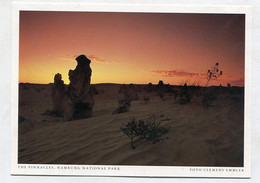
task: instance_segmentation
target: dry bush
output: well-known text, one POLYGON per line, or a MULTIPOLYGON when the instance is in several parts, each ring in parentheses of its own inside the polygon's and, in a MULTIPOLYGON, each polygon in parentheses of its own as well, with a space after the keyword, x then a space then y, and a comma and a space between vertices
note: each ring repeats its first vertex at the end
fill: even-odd
POLYGON ((145 96, 144 95, 143 100, 145 104, 149 103, 150 99, 150 97, 149 96, 145 96))
POLYGON ((186 82, 183 87, 182 85, 179 91, 175 91, 174 94, 174 101, 176 101, 180 104, 187 104, 191 102, 193 97, 197 94, 200 89, 200 87, 192 85, 193 86, 187 86, 186 82))
POLYGON ((130 143, 132 148, 135 149, 136 147, 135 142, 135 138, 138 138, 138 140, 142 140, 146 141, 151 142, 154 144, 163 140, 164 139, 163 136, 169 132, 170 128, 169 126, 162 126, 161 123, 160 117, 156 116, 158 115, 153 114, 149 119, 145 120, 138 120, 138 121, 134 118, 129 122, 127 124, 120 128, 121 131, 130 138, 130 143))
POLYGON ((216 100, 218 96, 219 92, 217 89, 213 88, 207 88, 206 93, 204 93, 204 96, 203 94, 202 99, 203 107, 206 108, 210 107, 212 102, 216 100))
POLYGON ((211 106, 210 105, 217 97, 217 93, 214 93, 214 90, 210 90, 208 89, 208 85, 211 80, 215 80, 220 77, 223 73, 223 72, 219 70, 219 63, 216 63, 211 70, 208 70, 207 75, 207 81, 204 92, 202 98, 203 107, 207 108, 211 106))

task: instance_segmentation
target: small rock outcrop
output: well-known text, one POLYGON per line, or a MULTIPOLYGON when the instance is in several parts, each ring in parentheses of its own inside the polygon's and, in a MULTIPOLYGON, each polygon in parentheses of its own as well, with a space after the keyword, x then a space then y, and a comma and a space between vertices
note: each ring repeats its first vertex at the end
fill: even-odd
POLYGON ((173 90, 170 84, 164 84, 164 83, 161 79, 158 83, 158 86, 157 84, 156 89, 157 93, 172 93, 173 91, 173 90))
POLYGON ((81 55, 76 58, 77 64, 75 70, 70 70, 69 73, 69 77, 70 83, 68 87, 68 94, 72 101, 74 105, 74 118, 78 119, 80 118, 84 118, 92 116, 92 113, 94 105, 95 104, 93 94, 91 91, 91 84, 90 86, 92 71, 90 67, 91 60, 89 60, 85 55, 81 55))
POLYGON ((164 82, 161 80, 159 81, 157 86, 160 88, 164 87, 164 82))
POLYGON ((149 83, 146 87, 146 91, 149 92, 153 92, 154 90, 154 85, 151 83, 149 83))
POLYGON ((158 83, 158 85, 156 87, 156 91, 158 96, 162 99, 164 98, 165 94, 166 90, 165 92, 165 87, 163 82, 161 79, 158 83))
POLYGON ((56 115, 61 116, 63 117, 65 121, 68 121, 73 119, 73 104, 71 100, 68 96, 61 74, 57 73, 54 78, 54 83, 52 89, 52 93, 51 95, 52 97, 53 111, 56 115))

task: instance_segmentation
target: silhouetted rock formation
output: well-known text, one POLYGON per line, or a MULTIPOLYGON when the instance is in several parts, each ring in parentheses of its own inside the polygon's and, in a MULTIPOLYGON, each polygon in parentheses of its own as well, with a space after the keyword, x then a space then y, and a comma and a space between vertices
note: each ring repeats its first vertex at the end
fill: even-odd
POLYGON ((191 95, 192 97, 191 93, 192 94, 191 90, 189 90, 187 85, 186 82, 182 88, 180 95, 181 99, 180 99, 179 103, 182 104, 190 103, 191 101, 191 95))
POLYGON ((122 84, 119 90, 120 91, 118 92, 123 94, 123 100, 129 100, 129 101, 133 100, 137 100, 139 99, 135 88, 134 84, 131 84, 127 85, 123 84, 123 86, 122 84))
POLYGON ((164 84, 162 80, 159 81, 157 86, 159 87, 157 88, 161 88, 164 87, 164 84))
POLYGON ((98 93, 95 88, 91 88, 90 84, 92 71, 90 67, 90 61, 85 55, 81 55, 76 58, 76 60, 78 63, 75 69, 69 71, 69 77, 70 83, 67 91, 62 78, 61 74, 56 74, 54 78, 54 83, 52 89, 52 95, 53 111, 50 112, 55 114, 63 117, 66 122, 73 119, 77 119, 84 118, 92 116, 93 107, 95 103, 94 100, 93 95, 98 93))
POLYGON ((152 83, 149 83, 146 88, 146 91, 149 92, 153 92, 154 91, 154 87, 152 83))
POLYGON ((156 89, 157 93, 160 92, 166 92, 166 89, 164 84, 162 80, 161 79, 158 83, 158 86, 157 84, 156 89))
POLYGON ((158 83, 158 85, 156 87, 156 91, 158 96, 162 99, 163 99, 166 92, 166 89, 162 80, 161 79, 158 83))
POLYGON ((53 111, 59 115, 63 115, 63 111, 62 107, 61 102, 64 96, 66 95, 66 91, 64 83, 62 79, 62 78, 61 74, 57 73, 54 78, 54 84, 52 90, 52 97, 53 111))
POLYGON ((70 70, 69 73, 69 77, 70 83, 68 87, 68 93, 74 105, 74 118, 84 118, 92 116, 93 107, 95 103, 94 100, 92 92, 91 94, 90 85, 92 71, 90 67, 91 60, 89 60, 85 55, 81 55, 76 58, 77 63, 78 63, 75 69, 76 70, 70 70))
POLYGON ((162 95, 160 94, 169 93, 173 93, 173 89, 171 85, 169 84, 164 84, 162 80, 161 79, 158 83, 158 85, 156 87, 157 94, 162 95))
POLYGON ((71 100, 68 96, 66 90, 61 74, 57 73, 54 78, 54 83, 52 89, 52 97, 53 111, 56 115, 64 117, 64 121, 68 121, 73 119, 73 104, 71 100))

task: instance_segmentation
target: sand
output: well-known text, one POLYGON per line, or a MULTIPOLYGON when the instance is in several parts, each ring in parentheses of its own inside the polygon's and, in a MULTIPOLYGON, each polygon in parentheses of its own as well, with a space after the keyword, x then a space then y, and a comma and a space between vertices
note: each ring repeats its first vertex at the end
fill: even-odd
POLYGON ((50 85, 34 85, 20 86, 19 95, 19 115, 25 118, 24 122, 19 123, 18 151, 18 162, 29 164, 69 164, 100 165, 145 165, 178 166, 227 166, 236 167, 243 166, 243 142, 244 126, 243 93, 234 94, 227 92, 221 92, 217 98, 208 109, 203 108, 200 96, 193 97, 191 103, 183 105, 173 102, 173 94, 166 94, 165 100, 161 100, 155 93, 148 93, 144 91, 138 92, 138 95, 141 100, 143 96, 149 96, 150 100, 147 104, 142 100, 133 101, 131 106, 129 112, 111 115, 118 105, 118 100, 120 97, 118 92, 120 85, 114 84, 101 84, 95 86, 99 91, 103 90, 105 92, 95 96, 95 104, 92 118, 64 122, 61 118, 41 114, 47 109, 51 109, 51 96, 50 85), (130 145, 130 139, 119 129, 125 124, 131 121, 134 116, 137 119, 146 119, 153 113, 161 115, 162 125, 170 125, 170 131, 165 135, 166 139, 155 144, 149 142, 145 142, 132 149, 130 145))

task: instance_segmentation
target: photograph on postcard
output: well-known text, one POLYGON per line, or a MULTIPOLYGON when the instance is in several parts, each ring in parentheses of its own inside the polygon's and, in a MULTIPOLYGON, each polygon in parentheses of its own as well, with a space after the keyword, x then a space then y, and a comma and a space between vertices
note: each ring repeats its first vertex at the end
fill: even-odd
POLYGON ((19 47, 18 102, 18 135, 17 164, 52 165, 107 165, 189 167, 229 167, 244 168, 245 108, 245 52, 246 16, 242 13, 201 13, 137 12, 98 12, 56 11, 30 11, 20 10, 19 15, 19 47))

